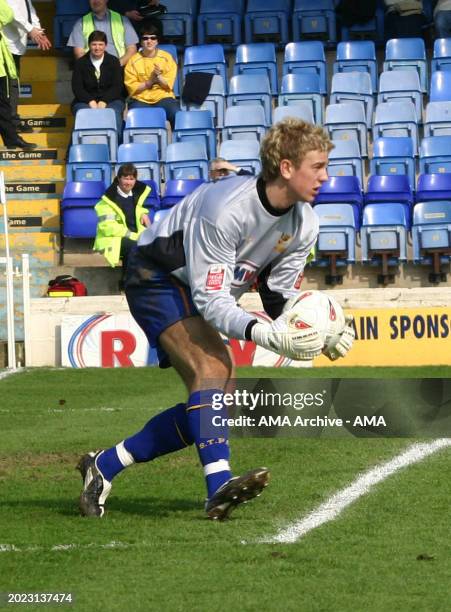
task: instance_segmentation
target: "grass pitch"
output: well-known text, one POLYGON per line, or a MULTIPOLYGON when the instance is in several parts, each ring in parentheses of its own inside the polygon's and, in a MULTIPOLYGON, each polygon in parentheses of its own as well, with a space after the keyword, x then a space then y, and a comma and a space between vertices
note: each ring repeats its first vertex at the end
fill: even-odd
MULTIPOLYGON (((174 372, 149 369, 89 370, 33 370, 0 380, 0 592, 73 592, 75 600, 72 609, 85 611, 129 610, 166 612, 192 610, 334 611, 449 610, 451 598, 451 547, 449 475, 451 468, 451 452, 446 450, 389 478, 345 511, 338 519, 315 530, 294 545, 262 544, 261 540, 308 513, 338 489, 351 483, 358 473, 398 454, 412 442, 405 439, 326 439, 249 438, 232 440, 232 460, 235 473, 264 464, 271 468, 272 482, 261 498, 237 510, 230 521, 219 524, 203 519, 204 483, 194 448, 128 469, 115 480, 104 520, 91 520, 78 516, 77 500, 81 486, 79 474, 73 469, 80 454, 89 450, 106 447, 139 429, 153 414, 181 400, 186 395, 174 372)), ((450 376, 451 368, 428 369, 340 370, 339 376, 450 376)), ((337 376, 337 370, 248 370, 241 370, 240 375, 261 377, 337 376)), ((24 604, 27 610, 46 608, 24 604)))

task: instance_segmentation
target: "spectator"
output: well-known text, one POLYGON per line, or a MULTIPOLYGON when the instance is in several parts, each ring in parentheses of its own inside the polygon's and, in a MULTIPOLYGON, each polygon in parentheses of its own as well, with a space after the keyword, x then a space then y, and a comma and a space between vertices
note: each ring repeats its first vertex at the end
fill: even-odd
POLYGON ((377 7, 377 0, 365 0, 365 3, 361 0, 341 0, 335 10, 340 19, 341 24, 347 27, 363 24, 374 18, 377 7))
POLYGON ((241 168, 222 158, 218 157, 210 161, 209 168, 209 176, 210 180, 214 182, 233 173, 240 176, 245 175, 251 175, 253 174, 249 171, 241 168))
POLYGON ((384 22, 385 37, 387 41, 392 38, 415 37, 422 37, 422 29, 426 24, 426 18, 423 11, 423 4, 422 0, 384 0, 386 10, 384 22))
POLYGON ((73 47, 75 59, 81 58, 88 51, 88 40, 89 34, 95 30, 101 31, 105 33, 109 42, 106 49, 108 53, 117 57, 120 61, 121 66, 125 65, 129 59, 136 51, 136 45, 138 38, 134 29, 128 18, 108 9, 107 6, 108 0, 89 0, 92 11, 81 18, 74 25, 67 44, 68 47, 73 47))
POLYGON ((451 0, 438 0, 434 10, 434 16, 435 34, 437 38, 444 38, 451 37, 451 0))
MULTIPOLYGON (((27 39, 30 38, 38 47, 41 50, 47 51, 51 48, 51 44, 42 27, 31 0, 6 0, 14 12, 14 17, 12 21, 4 27, 3 33, 14 60, 18 77, 20 76, 20 62, 21 56, 25 54, 27 49, 27 39)), ((19 95, 19 77, 10 81, 10 100, 12 115, 12 120, 17 131, 26 132, 33 132, 33 128, 27 125, 21 126, 20 119, 17 110, 19 95)))
POLYGON ((128 108, 157 107, 165 109, 167 119, 173 128, 176 112, 180 110, 179 104, 175 97, 173 88, 177 73, 177 66, 170 53, 158 49, 158 45, 160 36, 155 26, 143 27, 140 39, 142 47, 141 51, 137 53, 130 59, 125 68, 125 83, 131 100, 128 104, 128 108))
POLYGON ((13 123, 10 99, 10 84, 11 80, 17 79, 17 73, 15 63, 4 36, 2 35, 4 27, 13 21, 14 15, 13 11, 5 0, 0 0, 0 134, 3 140, 3 144, 8 148, 20 148, 26 150, 34 149, 38 146, 34 143, 29 143, 25 141, 18 135, 17 130, 13 123))
POLYGON ((158 17, 166 12, 166 7, 157 0, 110 0, 109 4, 110 8, 127 17, 131 22, 135 28, 135 30, 139 33, 143 26, 149 27, 151 24, 158 28, 159 35, 163 34, 161 21, 158 17))
MULTIPOLYGON (((119 169, 117 175, 112 184, 107 190, 95 207, 98 218, 97 232, 93 250, 102 252, 108 263, 115 268, 122 259, 122 278, 124 278, 129 254, 132 248, 136 244, 138 237, 146 227, 151 225, 148 210, 144 207, 144 203, 150 192, 150 187, 137 180, 137 168, 132 164, 122 164, 119 169)), ((120 289, 123 285, 123 281, 120 281, 120 289)))
POLYGON ((117 129, 119 138, 122 132, 123 113, 125 105, 122 98, 123 86, 123 72, 118 59, 105 51, 107 44, 107 37, 103 31, 94 31, 88 37, 89 52, 76 61, 72 77, 72 87, 75 98, 72 104, 72 111, 75 115, 77 111, 83 108, 112 108, 116 115, 117 129))

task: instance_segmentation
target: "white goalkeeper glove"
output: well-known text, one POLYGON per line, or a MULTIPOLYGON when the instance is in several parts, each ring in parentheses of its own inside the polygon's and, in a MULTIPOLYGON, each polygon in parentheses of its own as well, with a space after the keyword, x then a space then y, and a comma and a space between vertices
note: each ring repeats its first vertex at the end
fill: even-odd
POLYGON ((323 352, 329 359, 333 361, 341 357, 345 357, 348 352, 352 347, 355 337, 354 325, 352 325, 353 317, 352 315, 346 315, 345 320, 346 324, 342 332, 333 336, 328 342, 323 352))
POLYGON ((289 328, 287 322, 287 317, 288 313, 284 312, 276 319, 271 323, 257 323, 252 327, 251 334, 252 340, 258 345, 266 349, 294 360, 311 360, 321 354, 324 347, 323 342, 318 332, 311 328, 301 329, 289 328))

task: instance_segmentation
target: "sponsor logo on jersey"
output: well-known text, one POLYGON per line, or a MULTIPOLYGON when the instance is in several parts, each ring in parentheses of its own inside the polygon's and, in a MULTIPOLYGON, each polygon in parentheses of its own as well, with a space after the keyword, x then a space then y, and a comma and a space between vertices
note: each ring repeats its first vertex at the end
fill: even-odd
POLYGON ((287 248, 293 237, 291 235, 284 233, 283 232, 274 248, 275 252, 281 253, 285 252, 287 248))
POLYGON ((301 286, 304 276, 303 272, 300 272, 297 277, 294 284, 294 289, 299 290, 301 286))
POLYGON ((209 267, 206 280, 205 291, 218 291, 223 289, 225 280, 225 274, 226 266, 221 264, 214 264, 209 267))
POLYGON ((239 287, 252 284, 255 280, 257 275, 257 265, 252 262, 246 260, 237 263, 234 270, 234 278, 232 282, 232 286, 239 287))

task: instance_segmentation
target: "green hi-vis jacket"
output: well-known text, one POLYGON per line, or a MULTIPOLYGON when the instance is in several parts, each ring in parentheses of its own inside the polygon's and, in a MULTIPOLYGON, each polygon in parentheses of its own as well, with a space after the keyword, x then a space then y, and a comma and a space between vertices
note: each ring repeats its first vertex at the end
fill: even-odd
POLYGON ((95 207, 98 218, 96 239, 93 247, 95 251, 102 252, 109 264, 114 268, 120 261, 121 240, 124 237, 137 241, 139 235, 144 231, 145 227, 141 222, 141 218, 143 214, 148 214, 148 210, 143 205, 151 190, 150 188, 143 183, 137 181, 132 192, 136 203, 135 209, 137 232, 131 232, 126 225, 126 219, 122 210, 115 200, 117 196, 117 184, 116 180, 107 190, 95 207))
MULTIPOLYGON (((8 76, 13 79, 17 79, 17 73, 14 61, 5 39, 0 30, 0 77, 8 76)), ((0 27, 2 30, 4 26, 13 21, 14 15, 12 10, 5 0, 0 0, 0 27)))
MULTIPOLYGON (((125 40, 125 30, 122 17, 119 13, 108 9, 107 11, 110 17, 111 23, 111 28, 113 43, 116 49, 119 59, 124 55, 126 51, 125 40)), ((89 36, 95 29, 94 19, 92 13, 88 13, 82 17, 82 30, 85 43, 85 53, 89 50, 88 40, 89 36)))

